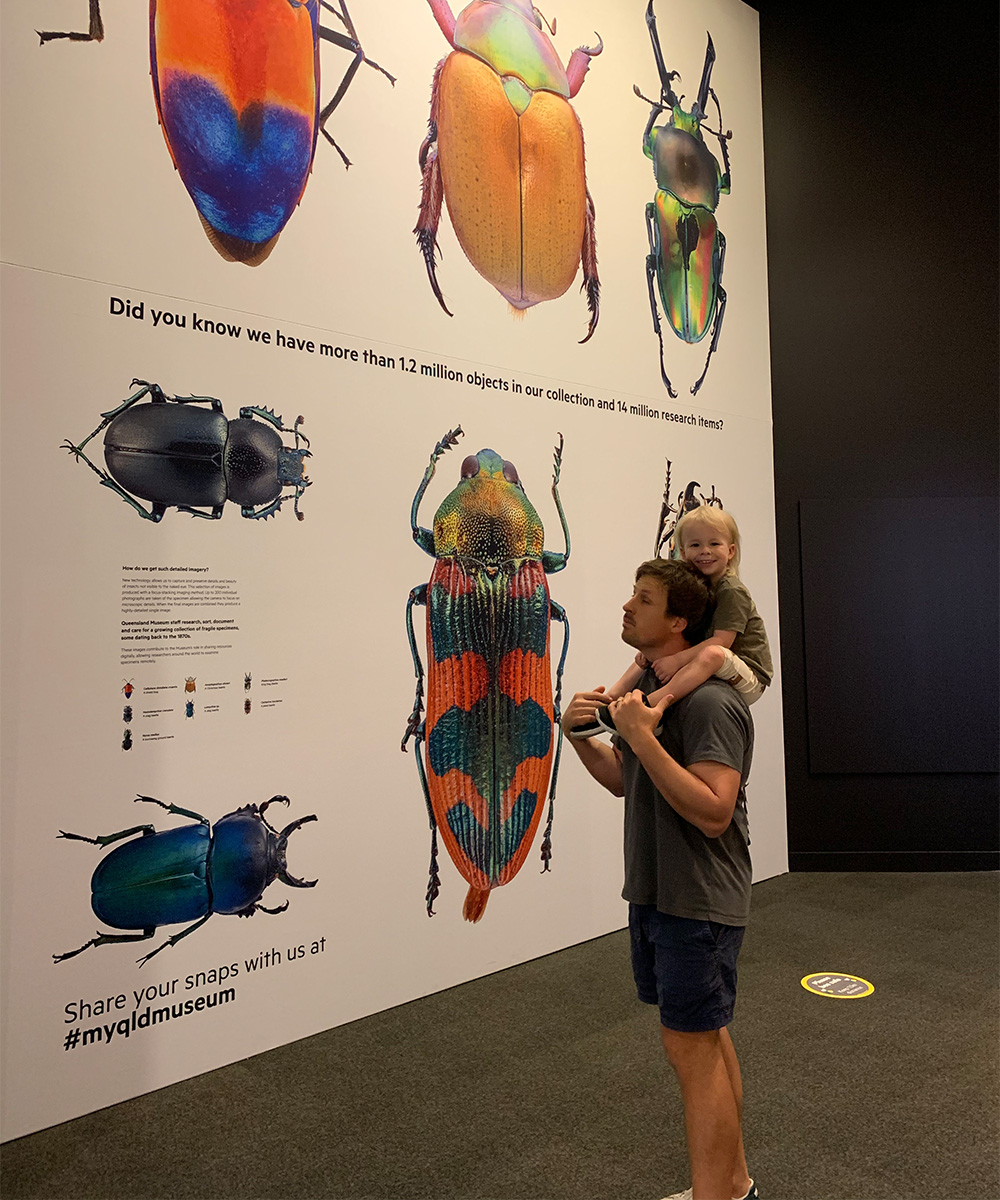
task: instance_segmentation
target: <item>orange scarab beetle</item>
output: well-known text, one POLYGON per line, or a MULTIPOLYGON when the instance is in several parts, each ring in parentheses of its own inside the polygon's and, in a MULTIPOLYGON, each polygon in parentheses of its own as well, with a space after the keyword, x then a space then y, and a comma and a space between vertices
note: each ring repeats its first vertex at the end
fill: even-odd
POLYGON ((519 311, 565 294, 581 265, 590 318, 586 341, 592 336, 599 316, 599 288, 594 231, 594 207, 586 183, 583 132, 570 100, 581 88, 591 60, 603 47, 575 49, 565 69, 530 0, 473 0, 455 19, 447 0, 428 0, 434 16, 454 50, 437 67, 433 82, 428 135, 421 146, 422 194, 416 233, 434 294, 449 316, 436 276, 437 234, 443 195, 458 239, 471 264, 519 311))

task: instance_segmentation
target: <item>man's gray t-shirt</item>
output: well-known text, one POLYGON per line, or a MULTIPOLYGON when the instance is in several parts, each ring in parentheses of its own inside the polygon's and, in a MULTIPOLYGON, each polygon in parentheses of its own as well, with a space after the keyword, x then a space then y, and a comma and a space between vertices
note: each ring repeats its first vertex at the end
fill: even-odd
MULTIPOLYGON (((626 742, 617 736, 615 742, 622 756, 625 809, 624 831, 625 881, 622 897, 635 904, 655 905, 659 911, 677 916, 737 926, 746 925, 749 913, 751 870, 745 788, 751 765, 754 731, 749 709, 732 685, 712 678, 665 712, 659 742, 681 767, 711 760, 740 771, 741 781, 733 820, 721 837, 711 839, 679 815, 660 794, 626 742)), ((638 685, 645 693, 661 686, 652 671, 646 671, 638 685)))

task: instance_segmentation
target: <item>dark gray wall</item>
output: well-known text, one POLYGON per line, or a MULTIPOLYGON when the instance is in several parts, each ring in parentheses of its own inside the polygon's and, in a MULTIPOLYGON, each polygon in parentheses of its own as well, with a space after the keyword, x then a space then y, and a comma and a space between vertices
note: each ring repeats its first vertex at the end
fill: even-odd
MULTIPOLYGON (((778 547, 790 861, 791 869, 963 869, 998 865, 997 776, 985 773, 825 774, 810 773, 799 512, 800 500, 926 499, 926 572, 941 610, 941 638, 961 615, 948 610, 948 578, 977 547, 961 530, 940 527, 936 498, 997 496, 997 242, 997 16, 899 3, 843 7, 760 0, 771 336, 778 547)), ((856 613, 869 639, 891 615, 875 607, 856 613)), ((919 644, 899 664, 899 686, 922 667, 919 644)), ((863 538, 866 530, 846 521, 840 539, 863 538)), ((987 648, 982 670, 995 676, 997 665, 987 648)))

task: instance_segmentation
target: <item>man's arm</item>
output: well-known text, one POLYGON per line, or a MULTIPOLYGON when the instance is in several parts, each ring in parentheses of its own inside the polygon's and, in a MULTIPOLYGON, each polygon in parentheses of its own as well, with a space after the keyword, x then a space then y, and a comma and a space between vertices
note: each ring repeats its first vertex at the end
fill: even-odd
POLYGON ((597 707, 609 701, 603 685, 589 692, 575 693, 563 714, 561 724, 569 742, 592 777, 614 795, 619 797, 624 794, 621 761, 617 751, 607 743, 596 738, 580 739, 568 737, 570 730, 575 727, 593 721, 597 707))
POLYGON ((731 824, 740 785, 740 772, 722 763, 711 761, 695 763, 686 768, 677 763, 657 741, 654 732, 672 696, 667 696, 651 709, 644 704, 640 692, 636 691, 615 702, 612 710, 616 728, 630 746, 659 792, 677 813, 707 836, 713 838, 721 836, 731 824))

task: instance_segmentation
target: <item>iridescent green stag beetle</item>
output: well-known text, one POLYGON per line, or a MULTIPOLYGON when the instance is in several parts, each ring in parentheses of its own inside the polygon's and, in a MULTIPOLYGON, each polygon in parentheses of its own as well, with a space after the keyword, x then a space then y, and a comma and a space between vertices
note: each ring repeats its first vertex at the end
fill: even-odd
POLYGON ((727 146, 732 131, 722 132, 721 107, 709 81, 716 55, 710 33, 698 96, 690 111, 685 111, 671 85, 679 75, 666 69, 653 15, 653 0, 649 0, 645 16, 661 87, 659 101, 648 100, 635 86, 633 92, 652 107, 643 136, 643 151, 653 162, 657 185, 655 200, 646 206, 646 224, 650 252, 645 263, 653 325, 659 341, 661 379, 672 397, 677 396, 664 367, 662 331, 656 296, 656 287, 667 319, 677 336, 691 345, 702 340, 711 328, 712 336, 703 372, 689 391, 696 395, 706 376, 711 357, 718 345, 727 297, 721 281, 727 243, 714 218, 720 195, 730 193, 730 167, 727 146), (719 139, 724 163, 724 172, 701 136, 709 95, 719 112, 719 130, 705 129, 719 139), (670 112, 668 123, 657 126, 656 121, 662 112, 670 112))

